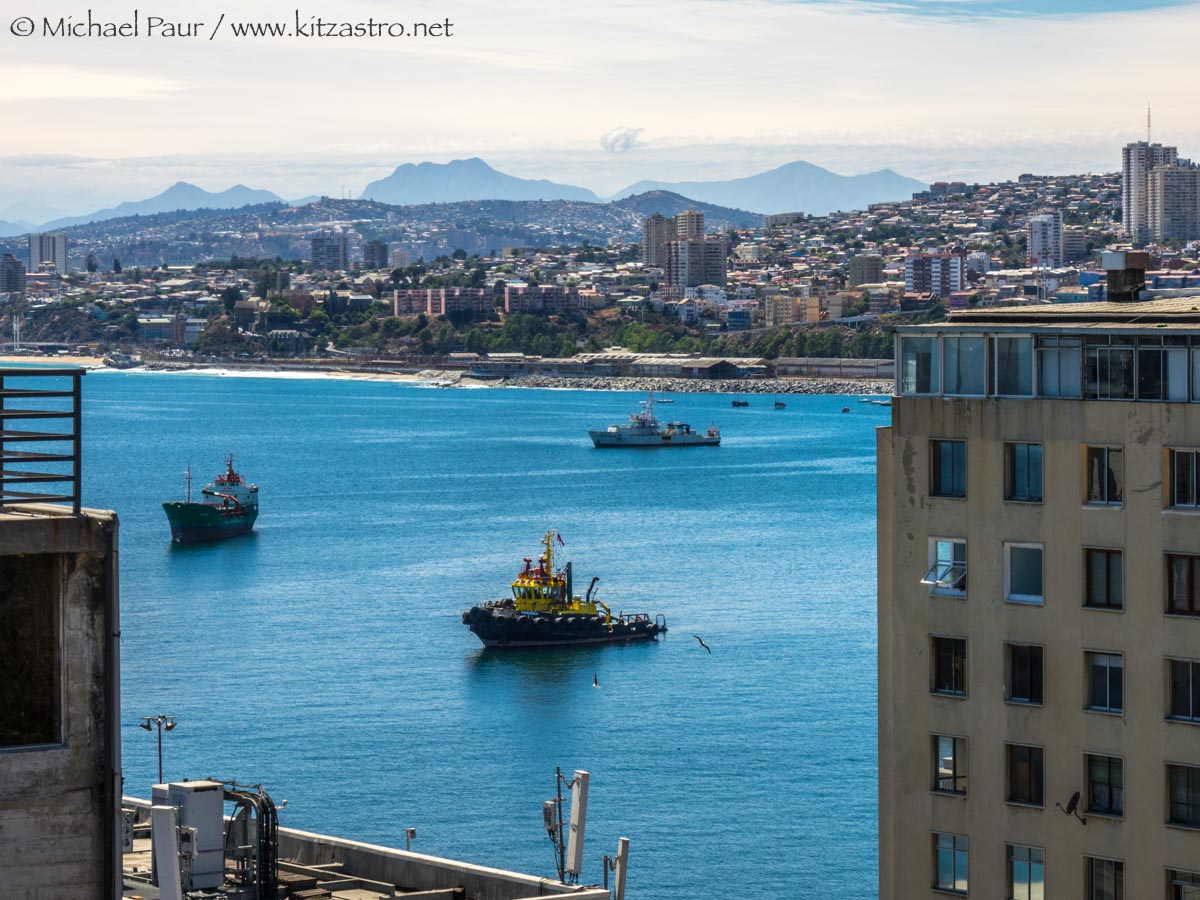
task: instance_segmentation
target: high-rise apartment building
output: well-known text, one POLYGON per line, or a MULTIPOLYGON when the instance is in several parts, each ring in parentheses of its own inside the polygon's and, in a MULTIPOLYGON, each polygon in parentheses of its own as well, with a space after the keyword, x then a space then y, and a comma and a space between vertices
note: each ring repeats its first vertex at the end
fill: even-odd
POLYGON ((1064 263, 1063 240, 1063 227, 1061 213, 1052 210, 1029 216, 1026 225, 1026 253, 1028 265, 1035 267, 1044 267, 1057 268, 1064 263))
POLYGON ((693 210, 688 210, 674 216, 676 232, 675 239, 680 240, 703 240, 705 235, 705 217, 703 213, 693 210))
POLYGON ((965 283, 965 253, 925 253, 909 255, 905 260, 905 291, 912 293, 926 293, 946 298, 950 293, 962 290, 965 283))
POLYGON ((311 242, 312 262, 314 269, 321 271, 344 271, 348 269, 348 237, 344 234, 321 234, 312 236, 311 242))
POLYGON ((1187 241, 1200 237, 1200 168, 1190 165, 1171 164, 1158 166, 1151 170, 1148 179, 1148 209, 1149 237, 1157 243, 1173 239, 1187 241))
POLYGON ((891 426, 877 430, 878 490, 879 768, 880 897, 885 900, 959 895, 982 898, 1081 898, 1085 900, 1185 900, 1200 892, 1200 383, 1188 377, 1200 368, 1200 319, 1196 297, 1139 301, 980 309, 955 313, 947 323, 899 328, 891 426))
POLYGON ((883 281, 884 261, 881 256, 874 254, 860 254, 850 259, 848 265, 848 275, 849 287, 853 288, 865 284, 876 284, 883 281))
POLYGON ((655 214, 643 220, 642 261, 647 267, 664 268, 666 263, 666 245, 668 241, 675 239, 676 227, 674 219, 655 214))
POLYGON ((1063 258, 1064 264, 1085 260, 1088 254, 1086 243, 1088 238, 1085 226, 1075 226, 1064 226, 1062 230, 1063 258))
POLYGON ((667 287, 680 291, 688 287, 710 284, 724 287, 726 283, 727 270, 726 265, 727 243, 720 237, 701 240, 683 240, 669 241, 666 246, 665 275, 664 281, 667 287))
POLYGON ((386 242, 374 240, 365 243, 363 249, 364 258, 363 267, 368 270, 375 270, 387 268, 389 264, 389 248, 386 242))
POLYGON ((10 253, 4 253, 0 260, 0 293, 9 294, 23 294, 26 288, 26 269, 22 262, 10 253))
POLYGON ((647 266, 665 268, 667 264, 667 244, 673 241, 703 241, 705 237, 705 221, 703 212, 688 210, 673 217, 665 217, 657 213, 643 220, 642 261, 647 266))
POLYGON ((60 231, 55 233, 34 233, 29 236, 29 246, 27 271, 36 272, 40 264, 46 262, 54 263, 59 275, 66 275, 68 271, 68 240, 66 235, 60 231))
POLYGON ((1155 167, 1175 164, 1177 160, 1177 148, 1149 142, 1136 142, 1125 145, 1122 152, 1122 227, 1131 240, 1142 243, 1150 238, 1149 202, 1149 174, 1155 167))

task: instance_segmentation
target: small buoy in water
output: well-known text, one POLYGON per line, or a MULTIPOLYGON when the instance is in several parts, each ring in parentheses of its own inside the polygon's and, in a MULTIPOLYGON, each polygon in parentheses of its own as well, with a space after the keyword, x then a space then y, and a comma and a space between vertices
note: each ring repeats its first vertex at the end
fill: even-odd
POLYGON ((848 407, 843 407, 842 409, 842 413, 848 413, 850 412, 850 408, 848 407))

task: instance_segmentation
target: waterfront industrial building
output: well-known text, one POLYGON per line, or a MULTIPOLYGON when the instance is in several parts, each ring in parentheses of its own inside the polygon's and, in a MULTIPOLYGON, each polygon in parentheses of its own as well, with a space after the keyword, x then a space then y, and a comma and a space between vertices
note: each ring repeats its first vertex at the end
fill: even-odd
POLYGON ((957 895, 985 898, 1120 900, 1186 900, 1200 892, 1200 296, 1156 298, 1140 290, 1143 254, 1107 256, 1110 302, 979 309, 954 314, 948 322, 900 328, 891 426, 878 431, 879 794, 880 896, 886 900, 957 895))

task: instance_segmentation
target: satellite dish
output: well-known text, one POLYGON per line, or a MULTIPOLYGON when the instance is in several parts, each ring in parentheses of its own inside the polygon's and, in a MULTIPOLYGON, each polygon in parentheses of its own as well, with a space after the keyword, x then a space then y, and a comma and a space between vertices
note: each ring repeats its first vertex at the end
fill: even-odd
POLYGON ((1069 816, 1076 812, 1080 798, 1080 792, 1076 791, 1070 798, 1066 807, 1066 812, 1069 816))

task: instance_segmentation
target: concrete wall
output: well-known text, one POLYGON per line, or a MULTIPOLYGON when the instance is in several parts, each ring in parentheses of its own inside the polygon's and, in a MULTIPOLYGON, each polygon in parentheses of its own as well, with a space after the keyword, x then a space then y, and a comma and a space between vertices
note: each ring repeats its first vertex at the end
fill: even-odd
POLYGON ((589 890, 566 887, 553 880, 490 868, 290 829, 279 828, 279 857, 309 866, 342 863, 348 873, 375 881, 395 884, 414 891, 428 891, 463 886, 471 900, 522 900, 552 895, 569 894, 578 900, 609 900, 609 892, 602 889, 589 890))
MULTIPOLYGON (((90 511, 74 518, 66 508, 38 506, 0 514, 0 553, 7 575, 0 583, 0 603, 56 603, 61 633, 59 739, 44 745, 0 749, 0 895, 32 900, 92 900, 119 896, 119 835, 117 827, 120 763, 116 724, 119 719, 117 635, 117 519, 113 513, 90 511)), ((4 679, 21 679, 20 666, 0 667, 4 679)))
POLYGON ((879 586, 880 895, 884 900, 933 896, 931 832, 942 831, 969 836, 970 895, 974 898, 1006 897, 1006 842, 1045 848, 1046 897, 1084 897, 1084 856, 1123 860, 1127 900, 1165 897, 1165 869, 1200 870, 1200 830, 1166 826, 1166 762, 1200 765, 1200 726, 1166 721, 1165 657, 1200 658, 1200 619, 1164 615, 1165 551, 1200 553, 1200 514, 1163 510, 1163 447, 1200 447, 1200 406, 1182 403, 895 397, 892 427, 878 432, 879 586), (1089 815, 1086 826, 1053 807, 1086 787, 1083 759, 1086 753, 1124 757, 1124 815, 1118 819, 1089 815), (1118 508, 1084 505, 1081 448, 1083 444, 1124 447, 1124 504, 1118 508), (1122 549, 1124 569, 1124 611, 1112 612, 1083 607, 1083 547, 1122 549), (1044 544, 1044 606, 1004 602, 1003 547, 1006 540, 1044 544), (920 581, 927 569, 930 536, 967 538, 968 587, 966 599, 932 596, 920 581), (1085 710, 1085 649, 1125 654, 1125 711, 1117 715, 1085 710), (1044 503, 1004 502, 1004 441, 1044 443, 1044 503), (1005 703, 1005 641, 1044 645, 1044 706, 1005 703), (1006 742, 1044 747, 1044 806, 1037 808, 1006 803, 1006 742), (930 438, 964 439, 967 443, 967 496, 965 500, 929 497, 930 438), (931 634, 967 638, 967 698, 931 695, 929 638, 931 634), (965 736, 970 749, 966 797, 932 793, 932 734, 965 736))

